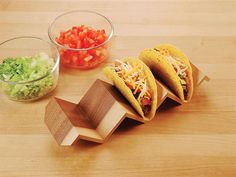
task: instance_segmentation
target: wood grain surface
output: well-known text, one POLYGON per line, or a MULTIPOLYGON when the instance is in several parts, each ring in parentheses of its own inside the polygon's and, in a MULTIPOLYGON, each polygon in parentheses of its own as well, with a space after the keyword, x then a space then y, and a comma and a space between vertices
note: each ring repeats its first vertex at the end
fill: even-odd
POLYGON ((158 117, 146 124, 139 124, 130 120, 123 123, 105 144, 99 145, 80 140, 74 147, 59 147, 43 122, 45 106, 53 95, 76 103, 97 78, 103 78, 101 71, 102 66, 94 70, 86 71, 67 70, 61 67, 60 79, 57 89, 48 97, 38 101, 29 103, 24 103, 9 101, 5 95, 0 94, 0 176, 7 177, 21 177, 30 176, 34 177, 45 176, 55 177, 76 176, 125 176, 129 177, 138 176, 142 177, 151 176, 176 177, 236 177, 236 21, 236 1, 197 0, 193 1, 185 0, 141 0, 137 1, 131 0, 124 1, 114 0, 109 1, 99 0, 80 1, 73 0, 0 0, 0 40, 3 41, 11 37, 27 35, 37 36, 48 40, 47 29, 49 22, 62 12, 77 9, 86 9, 98 11, 111 19, 115 28, 115 34, 111 46, 111 59, 127 56, 137 56, 139 51, 144 48, 151 47, 159 43, 172 43, 178 46, 188 55, 192 62, 196 65, 210 77, 211 81, 203 84, 197 89, 193 98, 189 104, 181 106, 173 106, 169 101, 159 109, 158 117))

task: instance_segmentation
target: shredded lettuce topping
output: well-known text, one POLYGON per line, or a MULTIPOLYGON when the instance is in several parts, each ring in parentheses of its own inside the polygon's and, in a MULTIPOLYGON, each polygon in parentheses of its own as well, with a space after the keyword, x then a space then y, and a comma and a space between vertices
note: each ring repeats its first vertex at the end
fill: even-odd
POLYGON ((176 72, 180 79, 180 83, 183 89, 184 95, 186 99, 187 93, 187 81, 186 83, 187 78, 187 74, 186 72, 188 68, 183 61, 176 57, 173 57, 169 55, 170 56, 166 56, 167 61, 173 66, 176 72))
POLYGON ((46 53, 42 52, 34 56, 10 57, 4 59, 0 66, 0 79, 7 82, 1 82, 1 85, 4 89, 7 95, 9 95, 12 99, 17 100, 25 100, 34 99, 42 96, 49 92, 53 86, 53 79, 52 74, 49 73, 53 67, 54 63, 53 59, 49 57, 46 53), (34 82, 30 82, 41 77, 46 76, 44 75, 49 74, 47 77, 34 82), (23 83, 21 82, 29 82, 27 83, 23 83), (16 83, 9 83, 14 82, 16 83))

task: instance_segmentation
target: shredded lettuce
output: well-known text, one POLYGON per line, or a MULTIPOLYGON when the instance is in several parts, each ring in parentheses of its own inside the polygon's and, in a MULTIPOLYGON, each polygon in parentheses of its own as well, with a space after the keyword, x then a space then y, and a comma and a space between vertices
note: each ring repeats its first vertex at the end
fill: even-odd
POLYGON ((34 80, 39 78, 48 74, 54 65, 54 61, 45 53, 40 53, 34 56, 25 56, 12 58, 12 57, 5 58, 0 65, 0 77, 1 81, 16 82, 16 84, 6 83, 8 82, 2 82, 1 85, 5 91, 6 94, 15 100, 30 100, 35 99, 42 96, 46 94, 51 90, 54 85, 53 79, 53 75, 51 74, 44 78, 37 81, 31 82, 24 84, 18 82, 26 82, 34 80))

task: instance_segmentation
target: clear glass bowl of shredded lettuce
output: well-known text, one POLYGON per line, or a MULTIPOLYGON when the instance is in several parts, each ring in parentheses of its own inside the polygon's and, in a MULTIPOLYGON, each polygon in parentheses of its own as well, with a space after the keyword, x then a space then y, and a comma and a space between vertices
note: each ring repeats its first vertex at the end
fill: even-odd
POLYGON ((0 86, 2 90, 11 100, 22 101, 30 101, 38 99, 46 95, 52 91, 56 86, 58 81, 59 73, 59 53, 56 47, 50 43, 40 38, 32 37, 18 37, 16 38, 10 39, 0 44, 0 86))

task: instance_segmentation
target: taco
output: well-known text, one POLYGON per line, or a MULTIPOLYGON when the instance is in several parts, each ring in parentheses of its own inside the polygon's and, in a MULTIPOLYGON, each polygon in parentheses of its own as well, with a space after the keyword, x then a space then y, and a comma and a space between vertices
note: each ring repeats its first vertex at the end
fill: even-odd
POLYGON ((105 75, 112 81, 115 86, 129 102, 138 113, 144 118, 148 118, 150 119, 154 117, 157 107, 157 88, 154 76, 148 67, 140 60, 134 58, 128 57, 130 58, 125 58, 121 60, 116 60, 113 65, 105 67, 104 70, 105 75))
POLYGON ((139 57, 155 74, 159 76, 164 83, 183 101, 188 101, 191 99, 193 92, 193 86, 192 69, 189 61, 185 54, 179 50, 179 49, 172 45, 168 44, 157 45, 154 49, 146 49, 141 52, 139 57))

